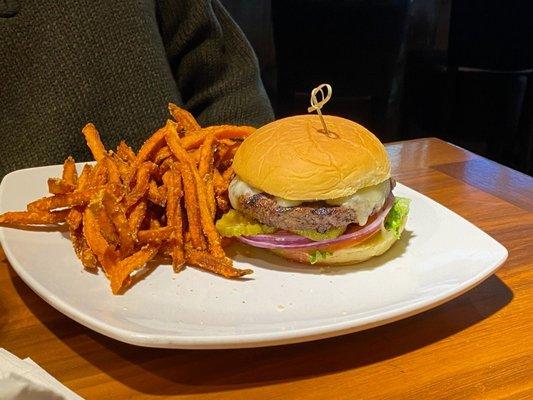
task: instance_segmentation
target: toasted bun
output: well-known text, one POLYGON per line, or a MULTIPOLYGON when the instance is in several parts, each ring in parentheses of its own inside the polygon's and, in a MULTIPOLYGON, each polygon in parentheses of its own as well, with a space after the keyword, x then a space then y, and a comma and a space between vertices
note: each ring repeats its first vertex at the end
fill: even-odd
MULTIPOLYGON (((347 265, 354 264, 365 261, 373 257, 378 256, 386 252, 398 240, 393 233, 382 229, 379 233, 373 236, 369 239, 355 246, 336 250, 329 255, 324 259, 317 262, 313 265, 347 265)), ((299 250, 274 250, 273 248, 272 252, 288 260, 309 264, 309 253, 299 250)), ((403 232, 407 219, 407 215, 401 224, 400 232, 403 232)))
POLYGON ((300 115, 277 120, 258 129, 242 143, 235 155, 233 164, 236 174, 250 185, 267 193, 290 200, 324 200, 351 195, 361 188, 377 184, 390 177, 390 165, 387 153, 379 139, 364 127, 352 121, 337 116, 324 116, 327 126, 337 137, 332 138, 321 132, 322 126, 318 115, 300 115))

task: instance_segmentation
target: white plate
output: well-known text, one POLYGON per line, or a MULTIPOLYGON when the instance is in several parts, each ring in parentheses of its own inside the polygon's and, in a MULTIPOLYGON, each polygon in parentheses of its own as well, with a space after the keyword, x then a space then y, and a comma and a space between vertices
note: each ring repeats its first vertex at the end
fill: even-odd
MULTIPOLYGON (((384 255, 353 267, 329 268, 307 267, 287 262, 269 253, 244 247, 236 247, 231 250, 237 267, 252 267, 255 273, 247 280, 227 280, 193 268, 174 274, 170 266, 163 264, 121 296, 113 296, 105 276, 84 271, 73 251, 67 234, 54 231, 34 231, 0 228, 0 240, 10 263, 22 279, 43 299, 62 313, 95 331, 127 343, 151 347, 200 349, 256 347, 309 341, 359 331, 401 319, 434 307, 462 294, 492 274, 506 259, 508 253, 502 245, 464 219, 420 193, 398 183, 394 194, 412 199, 410 216, 403 237, 384 255)), ((23 209, 30 200, 46 195, 46 178, 60 175, 60 165, 16 171, 6 176, 0 187, 0 211, 23 209)))

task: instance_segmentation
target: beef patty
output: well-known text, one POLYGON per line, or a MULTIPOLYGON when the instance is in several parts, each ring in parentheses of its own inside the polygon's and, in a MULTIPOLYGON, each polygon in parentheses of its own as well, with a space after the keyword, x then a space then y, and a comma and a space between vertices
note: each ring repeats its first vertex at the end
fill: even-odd
POLYGON ((238 197, 239 211, 248 217, 258 221, 263 224, 281 229, 292 231, 297 230, 314 230, 323 233, 333 228, 344 227, 356 221, 356 214, 355 210, 341 206, 332 206, 322 201, 305 203, 301 205, 293 207, 285 207, 279 206, 272 196, 262 193, 238 197))

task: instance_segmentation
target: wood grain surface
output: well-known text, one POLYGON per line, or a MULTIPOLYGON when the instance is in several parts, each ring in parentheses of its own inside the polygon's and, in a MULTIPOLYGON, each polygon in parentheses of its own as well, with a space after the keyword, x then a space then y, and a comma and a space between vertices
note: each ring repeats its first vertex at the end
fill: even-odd
POLYGON ((21 358, 30 357, 67 386, 86 399, 184 398, 189 399, 527 399, 533 399, 533 179, 437 139, 420 139, 388 144, 396 179, 425 194, 466 218, 502 243, 509 251, 509 258, 496 274, 459 298, 419 315, 381 327, 341 337, 302 344, 256 349, 213 351, 190 351, 141 348, 121 343, 93 332, 62 315, 38 297, 17 277, 2 253, 0 259, 0 345, 21 358))

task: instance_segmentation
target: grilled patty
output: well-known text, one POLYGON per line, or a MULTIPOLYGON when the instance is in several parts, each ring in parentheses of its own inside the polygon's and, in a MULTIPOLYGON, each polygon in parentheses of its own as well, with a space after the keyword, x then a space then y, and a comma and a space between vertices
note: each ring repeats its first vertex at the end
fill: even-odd
POLYGON ((299 230, 314 230, 323 233, 333 228, 344 227, 356 221, 356 214, 355 210, 341 206, 331 206, 322 201, 318 202, 312 202, 293 207, 285 207, 279 206, 271 196, 264 193, 260 193, 247 196, 238 197, 239 211, 249 217, 266 225, 290 231, 299 230))

